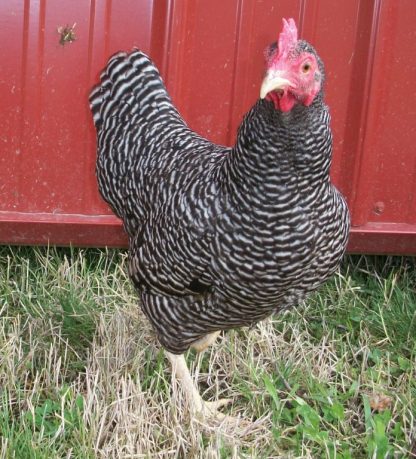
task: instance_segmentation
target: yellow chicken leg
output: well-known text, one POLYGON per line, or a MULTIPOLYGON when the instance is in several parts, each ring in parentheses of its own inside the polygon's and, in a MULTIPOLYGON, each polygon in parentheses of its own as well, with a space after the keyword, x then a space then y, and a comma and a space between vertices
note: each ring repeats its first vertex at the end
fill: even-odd
POLYGON ((219 336, 220 332, 221 331, 217 331, 206 335, 202 338, 192 343, 191 347, 196 350, 196 352, 200 353, 202 352, 208 347, 215 342, 216 338, 219 336))
MULTIPOLYGON (((231 403, 232 399, 220 399, 215 401, 209 402, 204 401, 199 393, 198 389, 190 373, 183 354, 177 355, 167 352, 165 353, 171 363, 174 377, 180 382, 191 409, 192 412, 207 417, 214 418, 218 420, 222 420, 229 417, 218 411, 218 409, 231 403)), ((192 347, 198 351, 196 352, 201 352, 214 342, 220 332, 215 332, 210 334, 209 334, 192 344, 192 347)))

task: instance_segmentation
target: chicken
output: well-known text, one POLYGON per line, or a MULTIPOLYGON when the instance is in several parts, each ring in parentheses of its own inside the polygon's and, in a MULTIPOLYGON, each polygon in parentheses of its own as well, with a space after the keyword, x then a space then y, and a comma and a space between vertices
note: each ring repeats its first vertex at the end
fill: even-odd
POLYGON ((245 116, 239 128, 235 145, 231 148, 216 145, 189 129, 172 103, 157 69, 148 57, 139 50, 118 53, 110 59, 90 97, 90 104, 97 133, 98 156, 96 171, 101 194, 117 216, 122 220, 129 239, 129 273, 139 295, 141 305, 196 411, 212 413, 228 400, 204 404, 190 375, 183 354, 192 346, 201 351, 214 341, 220 331, 254 324, 272 314, 297 305, 334 273, 346 248, 349 230, 349 213, 343 197, 331 183, 329 175, 332 147, 329 112, 323 101, 324 66, 314 48, 304 40, 298 40, 294 19, 283 20, 283 29, 277 41, 266 49, 266 73, 260 89, 260 98, 245 116))

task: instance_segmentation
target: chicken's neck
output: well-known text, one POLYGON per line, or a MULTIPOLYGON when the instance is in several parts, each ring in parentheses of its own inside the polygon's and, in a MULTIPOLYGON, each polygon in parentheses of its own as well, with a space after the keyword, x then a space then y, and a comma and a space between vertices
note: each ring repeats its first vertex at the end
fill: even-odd
POLYGON ((290 184, 301 185, 305 188, 319 188, 329 183, 329 169, 331 160, 332 140, 329 124, 329 115, 323 101, 319 100, 309 107, 298 106, 289 113, 285 114, 276 111, 270 102, 258 101, 245 117, 239 129, 236 144, 230 153, 224 165, 226 170, 227 179, 232 183, 232 187, 243 192, 248 192, 259 187, 263 190, 271 189, 274 194, 279 187, 286 187, 290 184))

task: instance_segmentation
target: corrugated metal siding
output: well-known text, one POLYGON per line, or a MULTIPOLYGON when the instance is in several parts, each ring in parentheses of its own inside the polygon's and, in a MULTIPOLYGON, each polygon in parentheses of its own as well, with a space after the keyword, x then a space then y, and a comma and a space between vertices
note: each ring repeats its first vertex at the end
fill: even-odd
POLYGON ((116 51, 137 46, 149 53, 159 66, 177 106, 191 127, 215 142, 232 145, 241 118, 257 98, 263 71, 263 48, 278 36, 282 17, 295 17, 303 37, 315 45, 327 67, 327 102, 332 112, 334 139, 333 179, 348 198, 353 222, 350 251, 370 252, 416 253, 416 120, 414 78, 416 71, 416 9, 412 0, 351 0, 344 2, 329 0, 192 0, 116 0, 30 1, 11 0, 0 3, 1 66, 0 71, 0 243, 45 243, 85 245, 125 245, 125 240, 120 224, 99 197, 94 174, 95 154, 95 135, 87 103, 88 93, 109 56, 116 51), (75 24, 76 41, 62 46, 57 28, 75 24))

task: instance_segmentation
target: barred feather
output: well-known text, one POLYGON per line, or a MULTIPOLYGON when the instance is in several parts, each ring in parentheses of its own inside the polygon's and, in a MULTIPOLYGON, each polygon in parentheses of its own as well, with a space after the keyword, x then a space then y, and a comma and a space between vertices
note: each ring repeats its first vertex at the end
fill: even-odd
POLYGON ((349 227, 348 210, 342 197, 329 180, 332 143, 328 112, 320 94, 310 107, 296 106, 288 115, 277 112, 269 101, 258 101, 245 117, 239 129, 236 145, 231 149, 215 145, 191 131, 175 109, 156 68, 144 53, 136 51, 114 55, 101 75, 101 82, 91 93, 90 104, 97 131, 98 154, 97 175, 101 194, 124 223, 129 239, 129 273, 140 295, 142 308, 152 324, 162 345, 172 353, 182 353, 196 340, 210 332, 254 323, 277 311, 296 305, 334 272, 345 250, 349 227))

